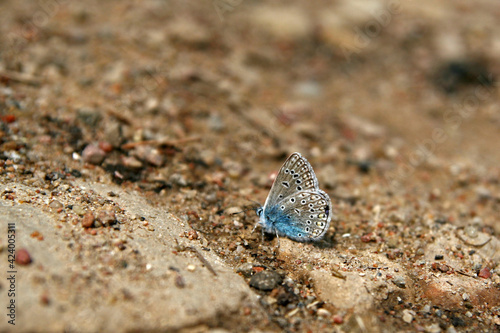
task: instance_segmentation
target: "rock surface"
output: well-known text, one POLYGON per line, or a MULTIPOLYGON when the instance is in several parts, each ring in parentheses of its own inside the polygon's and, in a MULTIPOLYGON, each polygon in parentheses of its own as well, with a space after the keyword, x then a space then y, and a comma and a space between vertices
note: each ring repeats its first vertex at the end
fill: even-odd
MULTIPOLYGON (((166 211, 149 205, 138 193, 124 191, 116 186, 81 183, 76 185, 82 192, 91 193, 113 203, 114 207, 122 207, 131 215, 144 216, 148 221, 148 228, 139 220, 122 222, 118 229, 104 229, 94 237, 78 225, 57 222, 57 216, 40 207, 0 200, 0 215, 5 223, 15 223, 16 233, 16 247, 23 248, 32 254, 32 264, 28 266, 17 266, 17 298, 18 314, 16 330, 37 332, 78 331, 83 327, 88 331, 110 331, 117 332, 155 330, 171 330, 202 325, 212 326, 220 324, 225 317, 240 313, 244 309, 262 314, 255 296, 243 279, 237 275, 218 257, 211 252, 204 250, 200 240, 192 241, 178 237, 189 230, 187 224, 166 211), (216 275, 199 259, 196 253, 200 254, 212 268, 216 275), (43 240, 31 237, 35 231, 43 236, 43 240), (180 278, 183 282, 182 288, 176 283, 180 278), (117 243, 123 243, 125 248, 120 250, 117 243), (190 271, 189 265, 197 268, 190 271)), ((43 202, 43 195, 38 195, 30 188, 22 185, 10 184, 9 188, 14 190, 18 197, 43 202)), ((3 319, 0 323, 0 331, 9 330, 9 326, 3 319)), ((6 186, 0 186, 0 193, 4 192, 6 186)))

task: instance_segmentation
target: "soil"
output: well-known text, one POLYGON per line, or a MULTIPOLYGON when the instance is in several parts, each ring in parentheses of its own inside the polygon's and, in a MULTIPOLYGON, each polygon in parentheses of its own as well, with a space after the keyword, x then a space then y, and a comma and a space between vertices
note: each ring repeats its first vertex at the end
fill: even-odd
MULTIPOLYGON (((10 224, 15 224, 16 326, 3 316, 0 331, 141 331, 438 332, 492 332, 500 330, 500 125, 499 85, 500 65, 500 3, 490 0, 467 3, 448 0, 411 2, 357 1, 314 2, 288 1, 261 2, 218 0, 193 3, 178 1, 52 1, 2 1, 0 20, 0 194, 2 276, 8 276, 10 224), (300 152, 313 166, 321 188, 332 198, 334 218, 325 238, 317 243, 300 243, 266 234, 262 240, 255 209, 264 203, 279 167, 292 152, 300 152)), ((10 303, 10 284, 2 277, 0 284, 2 308, 10 303)))

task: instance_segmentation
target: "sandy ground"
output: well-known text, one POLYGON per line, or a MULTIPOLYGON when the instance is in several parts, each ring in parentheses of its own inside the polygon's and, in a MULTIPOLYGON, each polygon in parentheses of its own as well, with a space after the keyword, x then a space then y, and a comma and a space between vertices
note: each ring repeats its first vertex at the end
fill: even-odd
POLYGON ((500 73, 500 3, 490 0, 471 3, 451 1, 343 1, 327 2, 215 0, 198 3, 175 1, 2 1, 0 16, 0 236, 0 308, 15 304, 14 317, 2 316, 0 331, 135 332, 139 331, 220 332, 228 331, 351 332, 491 332, 500 330, 500 149, 500 115, 498 77, 500 73), (320 185, 332 198, 334 218, 325 238, 317 243, 299 243, 267 235, 262 241, 259 229, 251 233, 258 218, 251 209, 263 204, 278 169, 289 154, 298 151, 314 166, 320 185))

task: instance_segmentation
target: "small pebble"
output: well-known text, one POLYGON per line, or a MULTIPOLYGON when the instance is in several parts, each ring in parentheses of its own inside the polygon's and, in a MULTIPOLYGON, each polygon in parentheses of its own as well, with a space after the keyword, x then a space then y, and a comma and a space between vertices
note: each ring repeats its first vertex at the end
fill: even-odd
POLYGON ((414 315, 413 315, 411 310, 405 309, 403 311, 403 315, 402 317, 403 321, 409 324, 410 323, 413 321, 414 315))
POLYGON ((86 228, 90 228, 93 227, 95 218, 94 219, 94 214, 91 212, 89 212, 82 218, 81 223, 82 227, 86 228))
POLYGON ((187 186, 187 182, 184 176, 178 173, 175 173, 170 176, 169 181, 178 186, 183 187, 187 186))
POLYGON ((475 238, 478 237, 478 232, 476 228, 472 225, 467 225, 469 226, 465 227, 464 231, 467 236, 471 238, 475 238))
POLYGON ((217 193, 215 192, 211 192, 213 193, 210 193, 205 196, 205 200, 209 203, 213 203, 212 204, 217 202, 217 193))
POLYGON ((104 130, 104 137, 107 142, 113 146, 116 147, 120 146, 123 140, 122 134, 122 130, 120 124, 116 122, 111 122, 109 123, 108 123, 104 130))
POLYGON ((144 158, 146 161, 154 166, 158 167, 162 166, 165 162, 165 158, 163 154, 157 149, 151 149, 147 150, 145 155, 144 158))
POLYGON ((430 333, 439 333, 441 332, 441 328, 440 328, 439 324, 435 323, 425 327, 425 332, 430 333))
POLYGON ((142 162, 137 159, 133 156, 123 156, 121 160, 121 162, 123 165, 125 167, 133 169, 139 169, 143 167, 143 166, 142 162))
POLYGON ((84 162, 92 164, 101 164, 104 159, 106 155, 106 153, 100 148, 96 145, 91 144, 86 146, 82 153, 82 157, 84 161, 84 162))
POLYGON ((114 212, 111 210, 102 210, 98 213, 96 221, 100 222, 103 226, 108 226, 112 225, 116 221, 116 217, 114 212))
POLYGON ((260 290, 271 290, 275 288, 280 284, 281 284, 282 280, 281 276, 276 272, 272 270, 265 270, 255 274, 250 280, 250 286, 260 290))
POLYGON ((224 212, 224 214, 230 215, 235 214, 243 211, 242 210, 240 207, 229 207, 231 208, 227 208, 224 212))
POLYGON ((16 252, 15 260, 17 264, 22 265, 27 265, 31 263, 32 261, 32 260, 29 253, 26 249, 21 249, 16 252))
POLYGON ((85 215, 86 211, 79 205, 73 205, 72 209, 74 213, 75 213, 80 216, 81 216, 85 215))
POLYGON ((239 265, 236 270, 237 273, 241 273, 242 275, 246 277, 250 277, 253 273, 253 264, 251 263, 244 263, 240 265, 239 265))
POLYGON ((185 283, 184 279, 183 278, 180 274, 177 274, 175 278, 175 283, 176 287, 180 288, 184 288, 186 284, 185 283))
POLYGON ((343 317, 339 315, 334 315, 333 318, 334 323, 337 324, 342 324, 343 322, 343 317))
POLYGON ((428 314, 432 311, 431 310, 430 304, 429 306, 428 304, 424 306, 420 312, 423 314, 428 314))
POLYGON ((104 141, 103 142, 99 142, 98 147, 106 153, 108 153, 112 151, 113 150, 113 146, 108 142, 104 141))
POLYGON ((50 304, 50 300, 49 296, 45 293, 43 293, 40 297, 40 303, 43 305, 48 305, 50 304))
POLYGON ((328 310, 321 308, 317 310, 317 312, 318 316, 325 317, 330 317, 331 315, 331 314, 328 310))
POLYGON ((400 276, 395 276, 392 280, 393 283, 397 286, 401 288, 406 288, 406 285, 404 277, 400 276))
POLYGON ((56 200, 52 200, 49 204, 49 207, 55 209, 63 208, 63 204, 60 202, 56 200))
POLYGON ((485 267, 481 269, 478 275, 478 276, 482 278, 487 279, 491 277, 491 273, 488 267, 485 267))
POLYGON ((188 265, 186 268, 186 270, 191 272, 195 271, 196 267, 193 265, 188 265))

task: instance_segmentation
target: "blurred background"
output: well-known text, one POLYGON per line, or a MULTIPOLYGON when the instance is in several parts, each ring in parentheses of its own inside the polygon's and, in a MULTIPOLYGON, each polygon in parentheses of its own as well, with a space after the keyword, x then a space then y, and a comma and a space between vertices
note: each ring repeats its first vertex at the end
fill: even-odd
MULTIPOLYGON (((298 150, 316 169, 321 187, 331 195, 337 215, 326 241, 348 246, 338 235, 350 232, 374 230, 373 209, 392 222, 424 227, 429 220, 464 227, 472 224, 490 234, 499 234, 500 170, 500 113, 498 77, 500 70, 500 3, 494 0, 466 1, 380 1, 376 0, 294 1, 213 0, 193 2, 158 0, 128 1, 4 1, 0 1, 0 151, 3 182, 15 181, 51 189, 50 183, 71 176, 141 190, 148 199, 183 218, 220 248, 236 248, 242 237, 260 243, 259 234, 249 235, 257 218, 251 214, 230 219, 227 214, 264 201, 276 172, 289 154, 298 150)), ((241 255, 225 253, 229 262, 241 262, 241 255)))
POLYGON ((289 153, 297 150, 310 159, 319 173, 320 183, 340 196, 358 195, 376 187, 381 194, 391 192, 447 195, 450 186, 473 179, 474 190, 488 197, 498 195, 498 185, 487 180, 498 175, 498 142, 500 121, 497 80, 500 39, 496 22, 500 9, 496 1, 459 2, 453 1, 339 1, 321 2, 217 0, 191 4, 176 1, 80 2, 54 1, 2 1, 0 74, 2 79, 1 113, 24 119, 42 156, 69 166, 83 158, 84 162, 100 165, 111 182, 133 182, 143 188, 175 196, 179 187, 204 192, 219 209, 229 204, 224 196, 213 196, 223 183, 243 192, 237 195, 263 202, 267 189, 255 194, 249 184, 270 185, 269 176, 289 153))

